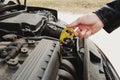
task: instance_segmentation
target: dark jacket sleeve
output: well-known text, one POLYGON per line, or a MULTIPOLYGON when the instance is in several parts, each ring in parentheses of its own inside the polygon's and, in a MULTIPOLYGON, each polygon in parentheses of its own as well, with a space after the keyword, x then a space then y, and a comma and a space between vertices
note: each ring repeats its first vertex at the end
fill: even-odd
POLYGON ((103 7, 94 13, 101 19, 102 23, 103 21, 104 27, 103 27, 109 34, 111 32, 120 26, 120 0, 115 0, 112 2, 107 4, 103 7))

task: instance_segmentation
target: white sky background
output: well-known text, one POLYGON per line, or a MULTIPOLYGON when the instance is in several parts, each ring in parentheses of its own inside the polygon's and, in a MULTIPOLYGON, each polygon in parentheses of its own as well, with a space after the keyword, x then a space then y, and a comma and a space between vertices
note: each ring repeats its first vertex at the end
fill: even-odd
MULTIPOLYGON (((99 48, 103 51, 110 61, 116 70, 120 77, 120 28, 117 29, 111 33, 109 34, 105 31, 103 29, 94 35, 89 38, 90 39, 95 43, 96 43, 99 48)), ((66 13, 62 12, 58 12, 58 15, 59 19, 69 24, 70 23, 77 19, 81 14, 77 15, 79 14, 66 13)))

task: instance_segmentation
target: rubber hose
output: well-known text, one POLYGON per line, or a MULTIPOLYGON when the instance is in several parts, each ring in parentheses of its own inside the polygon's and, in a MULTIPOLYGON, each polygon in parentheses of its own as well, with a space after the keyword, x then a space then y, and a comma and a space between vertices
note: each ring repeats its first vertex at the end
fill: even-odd
POLYGON ((61 62, 61 68, 69 72, 73 75, 74 75, 74 77, 76 72, 74 67, 71 62, 65 59, 64 58, 61 62))
POLYGON ((75 80, 73 76, 71 75, 72 74, 64 70, 60 69, 59 70, 58 74, 60 79, 65 80, 75 80))

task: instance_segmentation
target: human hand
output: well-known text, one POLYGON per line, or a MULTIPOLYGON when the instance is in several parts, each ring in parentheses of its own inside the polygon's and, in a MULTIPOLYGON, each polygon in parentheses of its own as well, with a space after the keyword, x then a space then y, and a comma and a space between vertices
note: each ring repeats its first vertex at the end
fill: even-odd
POLYGON ((97 15, 94 13, 90 13, 83 15, 78 18, 77 20, 72 23, 66 26, 74 28, 75 35, 79 37, 86 38, 87 38, 92 35, 99 31, 102 27, 103 28, 104 25, 97 15))

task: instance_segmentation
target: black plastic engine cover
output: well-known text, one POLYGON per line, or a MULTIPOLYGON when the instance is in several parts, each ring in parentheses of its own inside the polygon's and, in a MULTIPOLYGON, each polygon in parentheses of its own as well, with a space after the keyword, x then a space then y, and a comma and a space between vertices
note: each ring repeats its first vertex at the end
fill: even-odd
POLYGON ((27 29, 34 31, 37 30, 41 29, 41 28, 45 23, 46 20, 45 17, 38 14, 28 13, 21 13, 13 17, 7 18, 3 20, 0 21, 0 28, 3 29, 11 31, 18 33, 19 33, 23 34, 21 32, 23 29, 23 31, 27 29))

